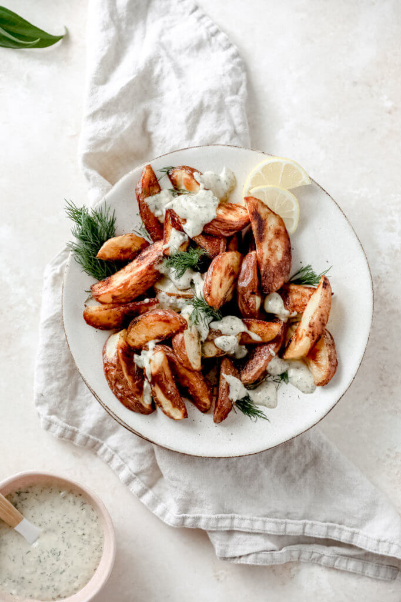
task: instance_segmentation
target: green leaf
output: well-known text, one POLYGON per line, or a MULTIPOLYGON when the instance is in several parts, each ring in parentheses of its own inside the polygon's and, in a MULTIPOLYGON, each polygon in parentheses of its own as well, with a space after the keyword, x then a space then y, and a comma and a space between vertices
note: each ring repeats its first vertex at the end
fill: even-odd
POLYGON ((187 269, 194 268, 198 265, 201 257, 206 254, 206 250, 199 248, 189 248, 188 251, 182 252, 179 251, 165 259, 163 263, 167 268, 170 268, 174 271, 177 278, 181 278, 184 274, 187 269))
POLYGON ((19 49, 28 48, 45 48, 53 45, 63 38, 65 34, 58 36, 50 34, 33 25, 9 9, 0 6, 0 47, 19 49))
POLYGON ((330 270, 332 266, 317 275, 310 264, 306 265, 308 266, 303 267, 290 278, 290 283, 311 286, 317 286, 322 276, 327 274, 330 270))

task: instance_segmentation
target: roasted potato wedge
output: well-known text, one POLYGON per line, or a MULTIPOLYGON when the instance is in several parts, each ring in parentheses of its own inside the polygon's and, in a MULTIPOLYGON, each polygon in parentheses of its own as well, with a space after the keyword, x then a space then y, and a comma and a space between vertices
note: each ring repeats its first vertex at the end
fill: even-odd
POLYGON ((270 322, 257 319, 242 319, 249 331, 261 338, 258 341, 254 339, 246 332, 242 332, 240 336, 240 345, 252 345, 265 343, 269 343, 281 333, 283 326, 282 322, 279 320, 275 320, 270 322))
POLYGON ((323 333, 309 353, 304 359, 313 377, 316 386, 324 386, 328 384, 336 372, 338 364, 336 349, 334 340, 329 331, 326 328, 323 333))
POLYGON ((225 380, 224 375, 228 375, 240 378, 238 370, 235 367, 232 361, 228 358, 224 358, 221 362, 219 383, 218 398, 215 406, 213 419, 216 424, 220 423, 225 420, 231 411, 233 406, 233 404, 229 396, 230 391, 230 387, 227 381, 225 380))
POLYGON ((160 292, 168 295, 174 297, 190 299, 194 297, 194 293, 192 289, 178 289, 168 277, 164 276, 154 284, 154 288, 157 294, 160 292))
POLYGON ((315 287, 286 283, 277 291, 280 295, 282 297, 285 309, 291 313, 295 312, 298 313, 303 313, 312 295, 316 289, 315 287))
POLYGON ((162 251, 163 241, 160 240, 145 249, 129 264, 111 276, 91 286, 92 295, 94 299, 101 303, 124 303, 129 302, 146 292, 160 277, 160 273, 157 266, 162 256, 162 251))
POLYGON ((202 173, 197 170, 191 167, 187 166, 180 166, 171 169, 168 173, 168 176, 175 190, 185 190, 196 193, 200 189, 200 185, 194 177, 194 173, 202 173))
POLYGON ((108 239, 101 247, 96 257, 99 259, 110 261, 131 261, 144 249, 149 246, 149 242, 134 233, 126 234, 108 239))
POLYGON ((158 307, 159 303, 158 299, 153 298, 140 301, 136 301, 124 304, 107 304, 86 306, 83 313, 83 316, 87 324, 99 330, 108 330, 120 328, 123 324, 127 316, 136 316, 158 307))
POLYGON ((125 331, 121 331, 110 336, 105 343, 103 350, 103 359, 104 373, 108 384, 112 392, 123 405, 132 411, 143 414, 151 414, 154 410, 153 403, 145 401, 143 393, 144 379, 142 371, 133 363, 132 354, 127 348, 125 337, 125 331))
POLYGON ((245 318, 252 318, 259 319, 262 315, 261 307, 262 305, 262 297, 256 251, 252 251, 246 255, 242 263, 237 283, 237 303, 242 316, 245 318))
POLYGON ((217 209, 217 215, 213 220, 204 226, 203 233, 219 237, 228 237, 232 236, 243 229, 249 222, 249 215, 247 209, 243 206, 238 204, 226 202, 227 203, 220 203, 217 209))
MULTIPOLYGON (((210 358, 219 357, 226 355, 226 352, 221 349, 215 345, 214 340, 218 337, 222 336, 221 330, 210 329, 208 335, 206 339, 202 344, 202 356, 206 358, 210 358)), ((238 341, 239 341, 241 335, 237 335, 238 341)))
POLYGON ((265 374, 268 365, 273 356, 277 354, 281 348, 285 332, 285 324, 281 322, 281 330, 277 337, 269 343, 265 344, 256 345, 250 353, 246 362, 241 371, 241 375, 240 377, 243 384, 252 384, 258 381, 265 374))
POLYGON ((135 318, 130 324, 127 331, 127 343, 134 349, 141 349, 149 342, 155 340, 160 341, 170 337, 176 333, 183 330, 187 326, 187 322, 181 315, 170 309, 155 309, 135 318))
POLYGON ((167 355, 171 368, 181 387, 187 392, 189 401, 190 401, 203 413, 207 412, 210 408, 212 404, 212 392, 211 388, 200 371, 189 370, 182 365, 174 351, 170 348, 164 345, 156 346, 161 347, 167 355))
POLYGON ((225 252, 215 257, 210 265, 205 278, 203 290, 204 297, 207 303, 213 308, 218 309, 226 302, 230 300, 232 296, 240 270, 242 258, 240 253, 234 251, 232 252, 225 252))
POLYGON ((245 197, 245 202, 248 209, 249 215, 256 244, 256 251, 260 271, 262 290, 266 295, 276 291, 289 279, 291 267, 291 260, 292 256, 290 238, 286 229, 284 222, 281 217, 272 211, 261 201, 253 197, 245 197))
POLYGON ((199 333, 194 325, 189 325, 185 330, 174 335, 172 339, 172 343, 173 349, 179 359, 185 367, 191 370, 200 371, 201 369, 201 343, 199 333))
POLYGON ((150 364, 151 376, 151 385, 152 395, 155 402, 165 415, 174 420, 181 420, 187 417, 187 410, 176 385, 166 354, 162 349, 155 347, 150 364))
POLYGON ((222 253, 226 250, 226 239, 224 238, 217 237, 204 234, 197 235, 193 239, 196 244, 200 247, 204 249, 209 257, 213 258, 222 253))
POLYGON ((251 252, 256 250, 256 246, 255 239, 253 233, 252 227, 249 223, 249 226, 246 227, 243 232, 243 237, 241 246, 239 250, 244 254, 251 252))
POLYGON ((239 251, 240 249, 240 233, 238 232, 235 234, 227 240, 227 246, 226 250, 229 251, 239 251))
POLYGON ((167 209, 165 216, 164 226, 163 247, 163 253, 166 257, 176 252, 185 252, 189 245, 189 240, 188 236, 179 246, 178 249, 170 249, 171 236, 172 236, 174 230, 181 232, 183 232, 182 221, 173 209, 167 209))
POLYGON ((146 165, 143 170, 141 177, 136 186, 135 190, 139 208, 141 218, 153 241, 163 240, 163 226, 156 216, 154 215, 145 201, 145 199, 161 192, 161 188, 151 165, 146 165))
POLYGON ((305 309, 297 328, 286 349, 284 355, 284 359, 300 359, 307 356, 319 337, 323 334, 328 321, 331 307, 331 299, 332 291, 330 283, 326 276, 322 276, 318 286, 312 295, 305 309))

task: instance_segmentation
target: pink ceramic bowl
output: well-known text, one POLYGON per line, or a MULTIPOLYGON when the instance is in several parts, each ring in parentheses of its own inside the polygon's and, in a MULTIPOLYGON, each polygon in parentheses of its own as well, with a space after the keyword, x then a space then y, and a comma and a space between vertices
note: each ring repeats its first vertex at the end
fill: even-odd
MULTIPOLYGON (((4 496, 20 488, 32 485, 41 484, 56 483, 63 487, 74 490, 82 494, 85 499, 97 510, 104 533, 104 546, 103 553, 98 568, 88 583, 77 593, 67 598, 63 598, 61 602, 89 602, 103 587, 107 581, 111 573, 113 567, 115 556, 115 539, 114 530, 111 518, 105 506, 98 496, 84 486, 77 483, 69 479, 49 473, 29 471, 27 472, 19 473, 0 482, 0 491, 4 496)), ((12 596, 2 594, 2 602, 15 602, 16 598, 12 596)), ((18 598, 18 602, 39 602, 33 599, 24 599, 18 598)))

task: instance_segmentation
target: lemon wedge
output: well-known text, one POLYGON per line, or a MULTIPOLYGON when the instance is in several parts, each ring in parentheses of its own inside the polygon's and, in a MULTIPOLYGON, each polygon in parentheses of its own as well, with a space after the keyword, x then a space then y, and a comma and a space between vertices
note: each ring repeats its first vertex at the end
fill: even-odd
POLYGON ((299 220, 299 203, 295 196, 289 191, 281 187, 265 185, 252 188, 249 193, 250 195, 259 199, 267 205, 271 210, 280 215, 284 222, 289 234, 293 234, 297 228, 299 220))
POLYGON ((247 196, 250 190, 256 187, 268 185, 273 186, 278 186, 288 190, 297 187, 311 184, 311 180, 305 170, 296 162, 285 158, 275 157, 268 157, 254 168, 250 173, 245 183, 243 191, 243 197, 247 196))

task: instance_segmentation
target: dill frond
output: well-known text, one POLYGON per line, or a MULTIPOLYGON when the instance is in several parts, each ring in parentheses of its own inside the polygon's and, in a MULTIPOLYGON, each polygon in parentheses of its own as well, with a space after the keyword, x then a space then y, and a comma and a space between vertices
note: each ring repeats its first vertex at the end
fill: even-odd
POLYGON ((164 167, 156 171, 162 173, 162 175, 157 179, 160 180, 167 175, 170 170, 174 169, 174 166, 166 166, 168 167, 164 167))
POLYGON ((199 297, 195 295, 192 299, 188 301, 188 305, 192 305, 193 309, 189 317, 190 321, 194 324, 199 324, 202 322, 208 326, 212 321, 218 321, 222 319, 222 313, 218 310, 216 310, 210 306, 208 304, 203 297, 199 297))
POLYGON ((245 395, 242 399, 238 400, 233 404, 233 408, 236 413, 236 408, 240 411, 245 415, 251 419, 255 420, 255 421, 259 418, 269 421, 269 420, 262 410, 261 411, 255 403, 254 403, 249 395, 245 395))
POLYGON ((306 265, 308 266, 303 267, 294 274, 290 279, 289 283, 311 286, 317 286, 322 276, 327 274, 333 266, 331 266, 327 269, 319 274, 316 274, 310 264, 306 265))
POLYGON ((187 251, 181 252, 180 251, 166 258, 163 262, 164 266, 170 268, 174 271, 177 278, 181 278, 184 274, 186 270, 190 268, 194 268, 198 266, 200 258, 207 253, 205 250, 200 248, 189 248, 187 251))
POLYGON ((75 224, 71 231, 76 241, 67 243, 76 261, 81 267, 83 271, 99 280, 106 278, 119 270, 121 266, 118 263, 97 259, 96 256, 102 245, 110 238, 115 237, 115 225, 116 219, 114 209, 112 213, 110 208, 103 205, 95 209, 89 209, 83 205, 80 209, 71 201, 66 201, 66 205, 65 210, 68 218, 72 220, 75 224))
POLYGON ((136 229, 134 231, 137 235, 142 237, 146 239, 148 242, 152 243, 153 241, 143 222, 142 222, 140 226, 136 229))

